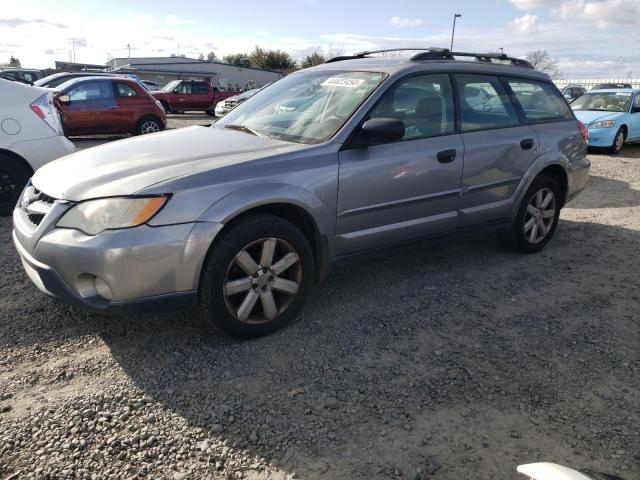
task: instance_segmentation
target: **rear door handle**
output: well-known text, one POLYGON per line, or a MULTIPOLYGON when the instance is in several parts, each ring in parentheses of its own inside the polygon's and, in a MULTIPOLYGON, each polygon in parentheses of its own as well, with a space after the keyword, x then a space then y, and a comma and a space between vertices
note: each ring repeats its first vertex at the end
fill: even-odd
POLYGON ((521 149, 524 150, 529 150, 533 148, 534 144, 534 139, 530 139, 525 139, 520 142, 521 149))
POLYGON ((119 108, 119 106, 109 106, 108 109, 110 110, 114 110, 119 108))
POLYGON ((437 158, 440 163, 449 163, 456 159, 457 151, 454 149, 449 149, 451 150, 446 150, 442 151, 437 154, 437 158))

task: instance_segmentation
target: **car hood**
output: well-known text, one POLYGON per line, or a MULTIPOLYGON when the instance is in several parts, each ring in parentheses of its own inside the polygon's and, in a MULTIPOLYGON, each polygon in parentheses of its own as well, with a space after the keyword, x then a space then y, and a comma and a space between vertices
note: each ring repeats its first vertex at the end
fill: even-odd
POLYGON ((102 197, 130 195, 154 184, 181 177, 305 148, 306 145, 287 142, 256 136, 242 132, 202 126, 194 126, 117 141, 80 151, 49 163, 35 172, 32 181, 34 186, 53 198, 76 201, 102 197))
POLYGON ((576 115, 577 119, 581 121, 586 125, 588 125, 596 121, 607 120, 614 120, 626 114, 623 112, 608 112, 596 111, 578 110, 574 110, 574 114, 576 115))

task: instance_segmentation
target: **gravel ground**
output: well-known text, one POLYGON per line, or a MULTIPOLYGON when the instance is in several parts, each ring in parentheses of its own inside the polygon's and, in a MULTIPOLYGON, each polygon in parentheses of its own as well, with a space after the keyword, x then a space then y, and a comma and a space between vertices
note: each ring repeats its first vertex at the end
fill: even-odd
MULTIPOLYGON (((502 250, 491 234, 477 233, 450 240, 416 245, 394 255, 337 270, 320 286, 293 326, 255 341, 235 341, 221 334, 204 338, 194 312, 128 317, 104 317, 67 307, 43 295, 25 277, 11 241, 9 219, 0 220, 0 478, 307 479, 512 479, 517 464, 545 460, 617 473, 629 480, 640 477, 640 366, 638 312, 640 305, 640 147, 627 147, 621 156, 592 155, 592 176, 587 191, 564 210, 556 236, 543 252, 527 257, 502 250)), ((189 115, 171 122, 202 121, 189 115)))

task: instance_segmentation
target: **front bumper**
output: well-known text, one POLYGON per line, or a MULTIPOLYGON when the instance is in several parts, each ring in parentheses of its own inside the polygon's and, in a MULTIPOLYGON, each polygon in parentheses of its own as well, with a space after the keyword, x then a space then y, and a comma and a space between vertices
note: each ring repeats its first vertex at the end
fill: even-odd
POLYGON ((14 212, 14 224, 13 239, 26 272, 34 284, 42 291, 67 303, 96 311, 114 313, 131 313, 189 307, 196 303, 200 271, 209 246, 221 228, 221 224, 204 222, 156 227, 145 225, 128 229, 107 231, 92 237, 73 229, 55 228, 53 221, 43 222, 35 230, 30 228, 29 218, 18 207, 14 212), (96 278, 107 284, 111 295, 104 296, 104 291, 96 286, 96 278))
POLYGON ((610 128, 596 129, 589 129, 589 135, 588 146, 590 147, 607 148, 612 146, 617 132, 619 127, 615 126, 610 128))

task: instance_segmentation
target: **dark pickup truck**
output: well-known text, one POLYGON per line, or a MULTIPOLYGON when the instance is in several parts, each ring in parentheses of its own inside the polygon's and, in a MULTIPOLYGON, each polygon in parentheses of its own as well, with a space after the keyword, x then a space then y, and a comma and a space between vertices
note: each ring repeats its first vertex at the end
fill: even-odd
POLYGON ((229 97, 237 94, 237 92, 222 91, 217 87, 213 86, 210 82, 185 80, 174 80, 165 85, 161 90, 148 92, 162 104, 167 113, 172 112, 180 113, 185 111, 202 110, 213 117, 216 103, 229 97))

